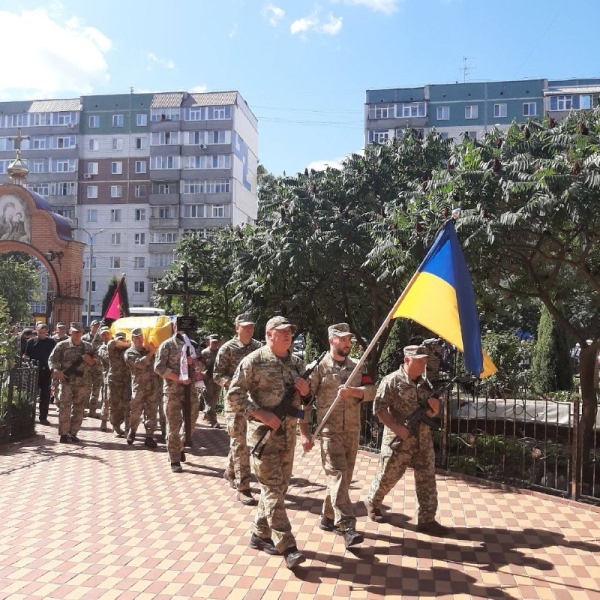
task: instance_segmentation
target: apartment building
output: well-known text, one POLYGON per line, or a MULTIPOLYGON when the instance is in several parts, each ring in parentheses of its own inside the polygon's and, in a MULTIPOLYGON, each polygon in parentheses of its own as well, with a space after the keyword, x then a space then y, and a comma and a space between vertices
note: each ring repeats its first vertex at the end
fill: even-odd
POLYGON ((257 213, 256 179, 258 144, 257 120, 239 92, 195 93, 171 92, 84 96, 76 99, 7 102, 0 102, 0 182, 9 182, 7 168, 15 155, 14 137, 20 128, 25 139, 21 142, 22 155, 29 168, 28 187, 47 198, 54 211, 72 220, 75 239, 88 244, 84 274, 85 287, 80 291, 84 298, 83 315, 88 313, 87 300, 91 284, 90 314, 100 317, 101 303, 109 276, 126 273, 131 307, 150 304, 153 283, 175 259, 175 248, 180 237, 196 232, 205 238, 213 227, 251 223, 257 213), (92 278, 86 277, 91 257, 92 278))
POLYGON ((444 137, 460 141, 465 134, 475 139, 494 127, 506 130, 514 120, 519 123, 532 118, 542 118, 547 114, 558 120, 573 110, 583 110, 598 107, 600 92, 600 79, 576 79, 562 80, 533 79, 527 80, 496 82, 473 82, 449 84, 434 84, 416 88, 404 88, 367 90, 365 109, 365 144, 382 143, 394 137, 401 137, 407 128, 416 129, 423 135, 433 128, 444 137))

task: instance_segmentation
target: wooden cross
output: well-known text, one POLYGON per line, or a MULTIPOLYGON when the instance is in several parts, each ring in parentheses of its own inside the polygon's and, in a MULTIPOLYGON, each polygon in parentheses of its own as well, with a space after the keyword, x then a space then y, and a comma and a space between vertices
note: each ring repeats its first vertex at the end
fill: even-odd
POLYGON ((22 130, 19 126, 18 131, 18 135, 14 137, 8 137, 8 139, 15 142, 15 148, 17 151, 17 156, 20 157, 21 153, 21 142, 24 140, 29 140, 31 136, 23 136, 22 134, 22 130))

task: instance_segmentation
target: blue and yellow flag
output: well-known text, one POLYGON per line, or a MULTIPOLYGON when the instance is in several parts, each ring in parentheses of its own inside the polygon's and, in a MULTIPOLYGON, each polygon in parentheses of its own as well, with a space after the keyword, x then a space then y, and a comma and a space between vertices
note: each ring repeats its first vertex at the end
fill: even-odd
POLYGON ((419 323, 459 349, 464 355, 466 369, 474 375, 484 378, 494 374, 498 370, 482 348, 479 321, 472 282, 455 230, 453 221, 449 221, 444 227, 400 299, 392 318, 407 318, 419 323))

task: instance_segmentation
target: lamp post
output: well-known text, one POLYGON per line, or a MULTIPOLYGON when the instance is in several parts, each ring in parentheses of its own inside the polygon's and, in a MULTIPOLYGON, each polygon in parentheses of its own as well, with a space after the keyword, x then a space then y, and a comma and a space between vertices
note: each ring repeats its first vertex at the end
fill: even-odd
POLYGON ((80 227, 79 229, 87 234, 89 239, 89 253, 88 276, 88 291, 87 314, 87 327, 90 327, 91 319, 91 307, 92 285, 92 269, 93 255, 94 237, 100 233, 104 232, 106 229, 101 229, 97 232, 91 233, 85 229, 80 227))

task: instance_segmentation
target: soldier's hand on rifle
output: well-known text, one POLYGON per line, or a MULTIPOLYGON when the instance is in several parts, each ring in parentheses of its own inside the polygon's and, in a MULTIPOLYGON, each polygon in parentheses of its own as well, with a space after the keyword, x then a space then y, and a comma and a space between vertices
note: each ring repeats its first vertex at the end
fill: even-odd
POLYGON ((96 361, 93 357, 87 354, 84 354, 82 358, 83 358, 83 361, 87 364, 91 366, 95 365, 96 361))
POLYGON ((54 370, 52 374, 52 378, 57 380, 59 381, 63 381, 66 379, 65 378, 64 374, 60 371, 54 370))
POLYGON ((271 411, 260 408, 250 414, 253 418, 263 423, 273 430, 277 430, 281 424, 281 420, 271 411))
POLYGON ((295 388, 299 393, 303 397, 308 395, 310 391, 310 386, 308 382, 304 379, 302 378, 297 378, 295 381, 295 388))
POLYGON ((431 418, 435 417, 439 414, 440 410, 440 404, 439 399, 432 397, 428 399, 428 404, 431 410, 427 412, 427 416, 431 418))
POLYGON ((410 430, 402 425, 395 424, 395 425, 392 429, 395 434, 399 438, 403 441, 406 441, 410 436, 410 430))

